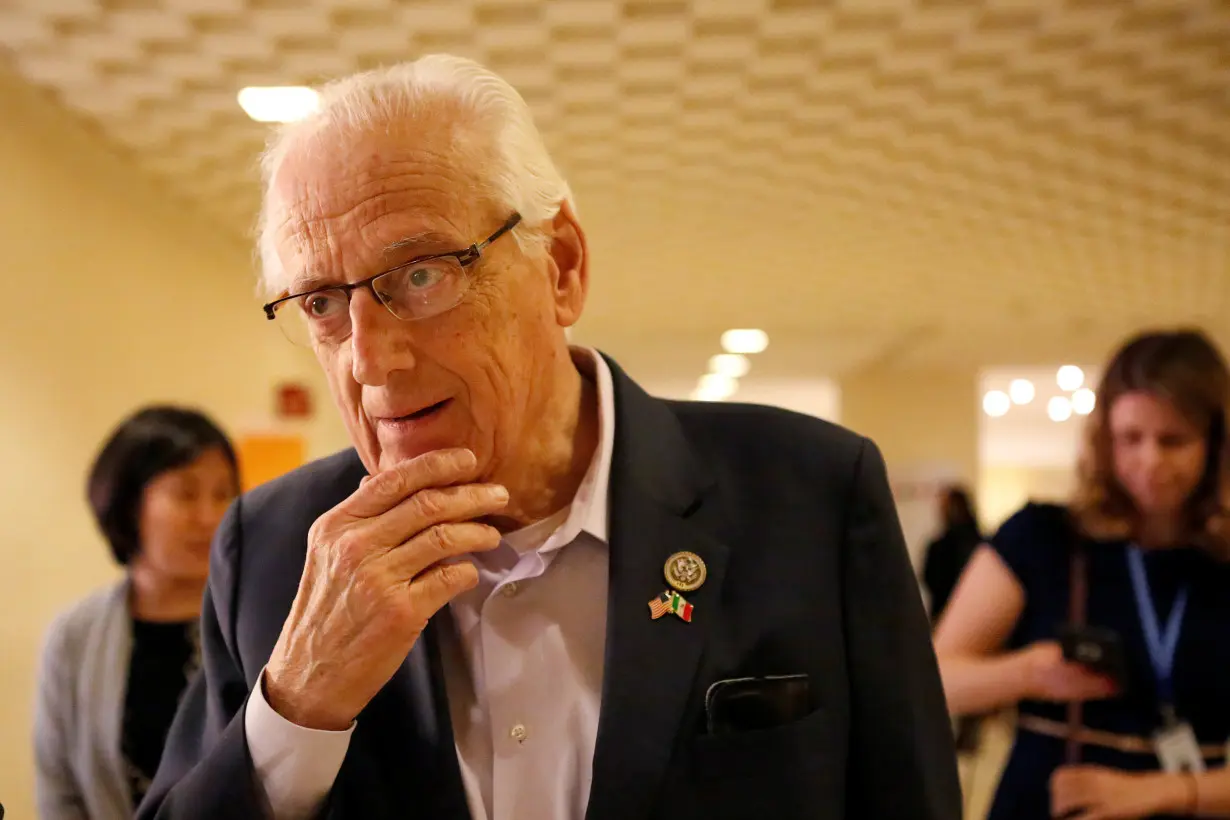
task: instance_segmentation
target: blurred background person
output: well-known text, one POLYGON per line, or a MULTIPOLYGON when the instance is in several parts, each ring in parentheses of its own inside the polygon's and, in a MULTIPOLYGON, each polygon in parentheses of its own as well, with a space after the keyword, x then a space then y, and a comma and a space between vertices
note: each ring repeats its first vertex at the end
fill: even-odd
POLYGON ((930 598, 932 620, 937 623, 965 566, 983 539, 969 491, 961 485, 954 484, 945 488, 938 496, 939 516, 942 528, 938 536, 927 545, 924 562, 923 581, 930 598))
POLYGON ((56 619, 46 637, 39 680, 35 722, 37 806, 42 820, 130 818, 158 767, 166 734, 180 697, 199 664, 198 622, 208 570, 210 542, 223 514, 240 489, 238 464, 231 442, 216 424, 198 411, 156 405, 139 411, 120 424, 96 456, 87 483, 89 505, 117 563, 126 569, 124 579, 85 598, 56 619))
MULTIPOLYGON (((969 491, 960 484, 946 486, 938 496, 939 518, 943 530, 926 548, 923 571, 923 582, 930 599, 930 610, 933 623, 938 622, 967 563, 983 539, 969 491)), ((966 714, 955 719, 956 746, 959 754, 968 754, 976 751, 978 744, 980 717, 966 714)))
POLYGON ((1230 379, 1222 356, 1201 332, 1148 332, 1129 341, 1108 364, 1089 423, 1076 495, 1069 508, 1031 503, 1004 523, 989 545, 977 549, 938 626, 936 643, 950 709, 956 714, 978 713, 1019 704, 1019 731, 989 816, 995 820, 1074 816, 1083 818, 1230 817, 1230 774, 1223 766, 1230 726, 1230 466, 1226 430, 1230 379), (1068 661, 1057 639, 1070 614, 1071 551, 1078 546, 1086 557, 1088 623, 1117 635, 1124 660, 1118 673, 1068 661), (1079 736, 1083 765, 1065 765, 1066 703, 1085 702, 1079 736), (1195 735, 1177 752, 1155 750, 1154 735, 1165 730, 1173 740, 1187 728, 1195 735), (1184 765, 1197 771, 1164 773, 1184 765))

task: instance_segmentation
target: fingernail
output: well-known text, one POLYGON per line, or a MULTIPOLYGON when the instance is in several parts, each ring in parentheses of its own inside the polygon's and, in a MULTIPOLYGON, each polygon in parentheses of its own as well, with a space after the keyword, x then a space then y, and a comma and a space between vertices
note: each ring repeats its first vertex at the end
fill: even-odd
POLYGON ((507 488, 501 485, 495 485, 490 490, 490 494, 493 500, 500 502, 507 502, 509 498, 509 494, 507 488))
POLYGON ((467 449, 463 449, 458 452, 457 461, 458 465, 463 468, 470 468, 476 465, 476 458, 473 452, 467 449))

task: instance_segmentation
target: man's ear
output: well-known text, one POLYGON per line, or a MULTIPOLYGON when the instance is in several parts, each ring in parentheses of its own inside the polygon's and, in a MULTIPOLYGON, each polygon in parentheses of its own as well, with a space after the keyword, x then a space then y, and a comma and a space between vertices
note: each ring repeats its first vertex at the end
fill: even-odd
POLYGON ((584 232, 569 201, 565 200, 551 223, 549 231, 549 248, 551 281, 558 325, 567 328, 573 326, 579 319, 584 308, 588 287, 588 248, 584 232))

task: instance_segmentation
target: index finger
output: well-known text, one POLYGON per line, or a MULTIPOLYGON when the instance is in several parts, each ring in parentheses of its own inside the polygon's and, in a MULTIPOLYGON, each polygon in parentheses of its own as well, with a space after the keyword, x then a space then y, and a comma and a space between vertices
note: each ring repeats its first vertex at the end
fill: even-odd
POLYGON ((399 463, 370 477, 340 506, 345 513, 357 518, 371 518, 385 513, 413 494, 429 487, 443 487, 473 481, 476 477, 477 459, 469 449, 451 448, 426 453, 399 463))

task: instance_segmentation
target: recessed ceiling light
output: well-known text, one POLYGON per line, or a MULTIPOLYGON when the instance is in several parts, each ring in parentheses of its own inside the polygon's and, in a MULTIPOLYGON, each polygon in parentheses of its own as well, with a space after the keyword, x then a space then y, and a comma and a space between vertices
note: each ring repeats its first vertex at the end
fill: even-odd
POLYGON ((238 102, 245 112, 254 120, 260 122, 290 122, 302 119, 315 111, 319 104, 319 94, 311 88, 299 86, 286 86, 284 87, 246 87, 238 92, 238 102))
POLYGON ((1071 402, 1067 397, 1061 396, 1055 396, 1050 399, 1047 406, 1047 412, 1050 419, 1056 422, 1062 422, 1067 420, 1071 417, 1073 408, 1071 402))
POLYGON ((1056 378, 1057 383, 1061 390, 1069 392, 1077 390, 1083 385, 1085 377, 1083 371, 1078 367, 1074 365, 1066 365, 1059 368, 1056 378))
POLYGON ((1092 412, 1096 404, 1096 396, 1093 390, 1086 388, 1081 388, 1073 393, 1071 400, 1071 404, 1074 412, 1080 415, 1087 415, 1092 412))
POLYGON ((999 390, 991 390, 986 393, 983 398, 983 410, 988 416, 995 417, 1002 417, 1007 413, 1011 405, 1011 399, 1007 394, 999 390))
POLYGON ((756 329, 732 329, 723 333, 721 339, 722 348, 728 353, 741 354, 753 354, 763 352, 768 346, 768 337, 764 330, 756 329))
POLYGON ((744 354, 730 353, 714 355, 709 361, 709 372, 734 378, 740 378, 746 375, 750 369, 750 361, 744 354))
POLYGON ((1035 397, 1035 388, 1031 381, 1027 379, 1015 379, 1010 383, 1008 392, 1012 402, 1018 405, 1025 405, 1030 403, 1035 397))
POLYGON ((701 377, 697 388, 692 395, 695 400, 706 401, 720 401, 730 397, 737 391, 738 385, 737 380, 729 376, 710 373, 701 377))

